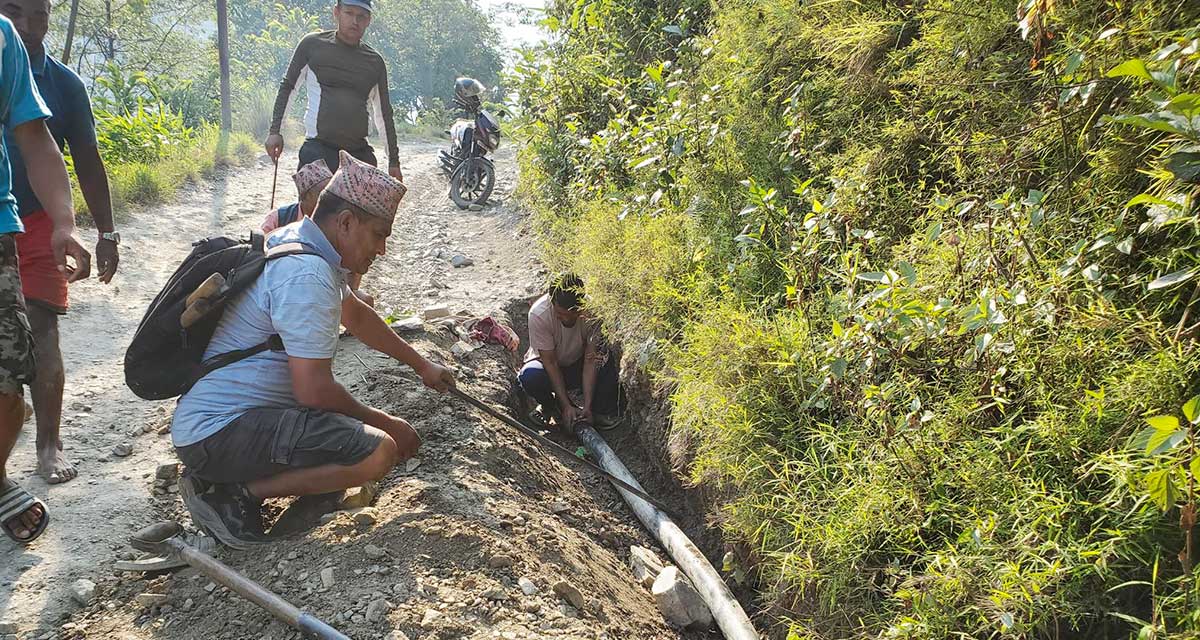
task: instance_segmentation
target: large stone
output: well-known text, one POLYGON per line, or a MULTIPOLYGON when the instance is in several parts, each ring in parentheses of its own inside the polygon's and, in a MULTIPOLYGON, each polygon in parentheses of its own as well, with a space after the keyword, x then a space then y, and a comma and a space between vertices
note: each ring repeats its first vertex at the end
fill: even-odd
POLYGON ((422 312, 422 318, 426 321, 447 317, 451 315, 449 307, 445 305, 437 305, 435 306, 426 307, 422 312))
POLYGON ((347 490, 340 504, 341 509, 350 509, 369 507, 378 495, 379 487, 377 482, 369 482, 359 487, 355 487, 347 490))
POLYGON ((92 601, 96 594, 96 584, 90 580, 84 579, 80 579, 72 583, 70 590, 72 598, 81 606, 88 606, 92 601))
POLYGON ((470 266, 474 264, 472 259, 462 254, 455 254, 450 261, 451 265, 456 268, 470 266))
POLYGON ((524 594, 528 596, 534 595, 538 592, 538 588, 534 582, 527 577, 521 577, 518 581, 518 585, 524 594))
POLYGON ((334 586, 336 582, 333 568, 329 567, 320 570, 320 578, 322 585, 326 588, 330 588, 334 586))
POLYGON ((675 566, 668 566, 661 571, 652 586, 651 590, 660 611, 671 624, 681 628, 697 630, 707 629, 712 623, 712 616, 706 604, 687 578, 675 566))
POLYGON ((360 509, 351 510, 350 513, 355 523, 361 527, 367 527, 375 524, 378 520, 378 513, 376 509, 372 507, 365 507, 360 509))
POLYGON ((149 593, 142 593, 135 596, 135 602, 142 607, 148 608, 165 604, 169 598, 167 594, 149 593))
POLYGON ((420 622, 420 626, 427 629, 433 627, 442 616, 440 612, 434 609, 426 609, 420 622))
POLYGON ((561 597, 577 609, 583 609, 585 602, 584 596, 576 587, 566 580, 560 580, 551 587, 554 593, 561 597))
POLYGON ((385 600, 380 598, 372 601, 367 607, 366 616, 367 621, 374 623, 382 620, 390 610, 392 606, 385 600))
POLYGON ((411 316, 393 322, 390 326, 395 330, 404 331, 417 331, 423 329, 424 323, 420 316, 411 316))
POLYGON ((160 462, 156 470, 155 476, 157 480, 174 481, 179 477, 179 467, 177 462, 160 462))
POLYGON ((114 446, 112 450, 112 455, 119 457, 126 457, 132 454, 133 450, 133 445, 129 443, 122 443, 114 446))
POLYGON ((372 544, 366 544, 363 549, 364 554, 370 558, 375 559, 381 559, 387 555, 387 550, 372 544))
POLYGON ((629 562, 634 575, 638 582, 645 587, 651 587, 659 574, 664 569, 664 564, 652 550, 635 545, 630 547, 630 553, 629 562))

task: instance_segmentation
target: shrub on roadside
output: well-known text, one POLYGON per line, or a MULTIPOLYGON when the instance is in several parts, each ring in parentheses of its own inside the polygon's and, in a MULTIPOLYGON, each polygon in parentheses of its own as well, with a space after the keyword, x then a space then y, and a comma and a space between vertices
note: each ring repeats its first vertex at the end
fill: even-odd
POLYGON ((594 310, 621 339, 658 348, 652 374, 672 386, 671 438, 692 444, 684 461, 691 480, 720 490, 714 515, 729 540, 750 549, 743 561, 779 638, 1186 638, 1200 632, 1200 582, 1193 572, 1197 435, 1176 418, 1145 422, 1146 415, 1177 415, 1200 384, 1197 190, 1199 129, 1200 7, 1185 4, 1003 1, 892 6, 844 2, 640 3, 619 1, 603 5, 555 4, 547 23, 556 39, 518 64, 514 84, 524 103, 522 188, 552 267, 582 274, 594 310))

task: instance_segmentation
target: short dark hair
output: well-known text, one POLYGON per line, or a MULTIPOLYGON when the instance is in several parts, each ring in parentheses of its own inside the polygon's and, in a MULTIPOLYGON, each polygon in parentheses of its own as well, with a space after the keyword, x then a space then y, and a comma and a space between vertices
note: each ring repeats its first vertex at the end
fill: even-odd
POLYGON ((344 210, 349 210, 361 219, 371 216, 360 207, 325 189, 320 195, 312 216, 314 222, 321 223, 327 218, 335 216, 344 210))
POLYGON ((584 284, 581 278, 573 273, 566 273, 557 278, 550 286, 549 293, 554 305, 573 311, 581 310, 584 288, 584 284))

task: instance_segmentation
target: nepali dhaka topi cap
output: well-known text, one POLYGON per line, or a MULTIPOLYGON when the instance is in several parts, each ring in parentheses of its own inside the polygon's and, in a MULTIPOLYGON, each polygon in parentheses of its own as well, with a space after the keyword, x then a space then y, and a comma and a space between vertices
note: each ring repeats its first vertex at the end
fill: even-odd
POLYGON ((333 175, 323 158, 302 167, 293 175, 293 179, 296 185, 298 193, 302 196, 318 185, 331 179, 333 175))
POLYGON ((359 161, 343 150, 340 154, 340 167, 333 177, 326 190, 360 208, 370 215, 391 220, 395 216, 397 208, 407 189, 403 183, 371 165, 359 161))

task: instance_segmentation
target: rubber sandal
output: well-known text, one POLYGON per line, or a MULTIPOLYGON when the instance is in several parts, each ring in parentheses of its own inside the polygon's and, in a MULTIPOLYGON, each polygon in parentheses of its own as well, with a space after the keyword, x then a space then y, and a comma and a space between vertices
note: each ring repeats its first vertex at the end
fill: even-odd
POLYGON ((7 488, 0 491, 0 525, 8 537, 15 542, 22 545, 28 545, 42 535, 48 526, 50 519, 50 513, 44 502, 37 498, 15 483, 11 483, 7 488), (38 524, 28 538, 18 538, 9 526, 12 521, 24 514, 32 508, 40 505, 43 512, 38 524))

